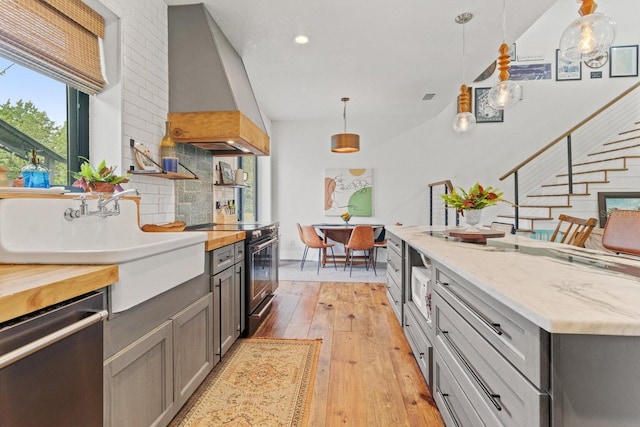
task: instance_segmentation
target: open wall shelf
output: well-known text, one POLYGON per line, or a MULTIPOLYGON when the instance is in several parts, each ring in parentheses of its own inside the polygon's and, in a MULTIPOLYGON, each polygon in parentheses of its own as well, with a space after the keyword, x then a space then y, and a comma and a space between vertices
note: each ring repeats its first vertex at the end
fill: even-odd
POLYGON ((134 139, 130 139, 130 145, 136 157, 142 156, 150 161, 158 169, 137 169, 132 165, 130 168, 129 173, 139 175, 143 175, 175 180, 190 179, 199 179, 196 175, 180 162, 178 164, 188 171, 190 175, 174 172, 166 171, 147 154, 136 147, 134 139))

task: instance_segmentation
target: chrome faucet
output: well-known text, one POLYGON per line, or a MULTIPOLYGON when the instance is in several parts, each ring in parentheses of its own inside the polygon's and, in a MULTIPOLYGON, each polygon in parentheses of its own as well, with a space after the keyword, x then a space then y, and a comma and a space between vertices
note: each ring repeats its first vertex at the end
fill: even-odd
POLYGON ((104 199, 102 194, 98 195, 97 207, 97 211, 91 211, 88 206, 86 196, 82 195, 74 200, 80 200, 80 205, 79 209, 67 208, 64 213, 64 218, 69 221, 71 221, 76 218, 91 216, 98 216, 104 218, 110 216, 119 215, 120 211, 118 200, 124 196, 131 195, 139 195, 138 191, 135 189, 130 189, 113 194, 110 198, 104 199), (109 210, 106 206, 113 202, 113 208, 109 210))

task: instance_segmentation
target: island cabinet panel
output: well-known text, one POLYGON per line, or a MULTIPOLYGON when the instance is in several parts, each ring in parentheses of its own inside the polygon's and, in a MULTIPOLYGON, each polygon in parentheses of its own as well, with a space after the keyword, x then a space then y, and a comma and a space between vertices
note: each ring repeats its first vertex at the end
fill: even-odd
POLYGON ((394 235, 389 233, 387 236, 388 247, 387 254, 387 293, 390 303, 399 322, 402 323, 403 296, 404 280, 403 268, 404 264, 403 243, 401 239, 394 235))
POLYGON ((481 418, 485 425, 534 426, 548 426, 549 416, 549 395, 535 387, 486 340, 446 302, 436 295, 436 346, 456 381, 464 391, 465 395, 481 418))
POLYGON ((432 345, 425 332, 426 330, 424 318, 411 306, 405 303, 403 329, 422 374, 431 389, 432 383, 432 360, 433 354, 432 349, 432 345))
POLYGON ((117 427, 136 426, 162 426, 167 424, 177 412, 173 392, 173 330, 171 321, 166 321, 139 339, 122 350, 104 363, 104 390, 105 400, 104 425, 117 427))
POLYGON ((178 407, 182 406, 201 383, 213 368, 213 293, 208 294, 179 313, 172 317, 174 341, 174 393, 178 407))
POLYGON ((537 387, 543 390, 549 390, 550 335, 545 331, 510 309, 447 269, 438 266, 436 270, 436 283, 435 288, 441 299, 447 301, 473 328, 482 338, 490 343, 505 358, 521 372, 537 387))

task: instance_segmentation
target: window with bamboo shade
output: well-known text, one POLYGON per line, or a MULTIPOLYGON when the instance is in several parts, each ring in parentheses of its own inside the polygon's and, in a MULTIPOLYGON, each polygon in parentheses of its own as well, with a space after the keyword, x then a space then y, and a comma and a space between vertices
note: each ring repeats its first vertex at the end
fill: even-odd
POLYGON ((0 5, 0 55, 80 90, 88 94, 100 93, 105 84, 101 69, 101 41, 104 36, 104 20, 100 15, 80 0, 1 0, 0 5))

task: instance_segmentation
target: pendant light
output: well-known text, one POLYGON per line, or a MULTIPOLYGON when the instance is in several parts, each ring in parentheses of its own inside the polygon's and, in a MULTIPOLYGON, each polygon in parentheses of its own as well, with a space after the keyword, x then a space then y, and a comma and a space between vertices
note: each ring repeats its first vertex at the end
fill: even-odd
POLYGON ((503 0, 503 42, 499 48, 499 55, 497 61, 500 81, 489 90, 488 97, 488 102, 493 108, 501 110, 514 105, 519 102, 522 96, 522 89, 520 85, 513 81, 509 80, 510 58, 509 51, 509 47, 506 43, 506 7, 505 0, 503 0))
POLYGON ((608 51, 615 38, 616 32, 616 25, 614 21, 606 15, 594 12, 598 5, 592 0, 577 0, 583 3, 579 10, 580 18, 571 23, 561 36, 559 47, 560 52, 566 59, 587 61, 608 54, 608 51))
POLYGON ((470 131, 475 126, 476 122, 475 116, 469 111, 471 110, 470 97, 468 92, 468 88, 465 83, 465 62, 464 58, 465 54, 465 24, 471 20, 473 16, 472 14, 467 12, 459 15, 454 19, 457 24, 462 24, 462 79, 463 83, 460 88, 460 94, 458 97, 458 103, 460 112, 454 117, 453 124, 453 130, 457 133, 464 133, 470 131))
POLYGON ((344 132, 340 134, 332 135, 331 140, 331 151, 337 153, 351 153, 359 151, 359 135, 346 132, 346 104, 349 100, 348 96, 340 99, 344 104, 343 116, 344 122, 344 132))

